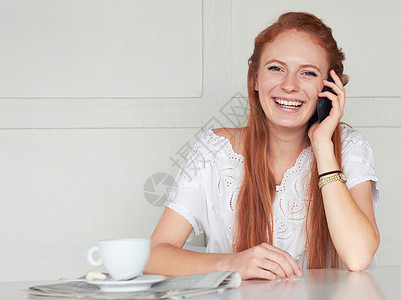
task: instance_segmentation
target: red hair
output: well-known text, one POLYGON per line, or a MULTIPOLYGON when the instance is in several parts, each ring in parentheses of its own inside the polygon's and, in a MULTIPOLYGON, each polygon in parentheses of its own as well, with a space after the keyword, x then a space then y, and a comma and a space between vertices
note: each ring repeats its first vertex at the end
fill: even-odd
MULTIPOLYGON (((255 39, 254 51, 248 62, 249 66, 247 82, 249 103, 248 127, 243 128, 243 152, 245 160, 244 176, 237 202, 236 227, 234 242, 234 250, 239 252, 264 242, 272 244, 273 240, 273 203, 275 195, 275 179, 268 162, 269 158, 266 154, 268 147, 268 121, 260 104, 258 92, 254 90, 255 79, 264 47, 267 43, 271 42, 282 32, 293 29, 310 34, 314 41, 326 50, 329 69, 334 69, 345 85, 348 81, 348 77, 343 72, 343 61, 345 57, 332 35, 332 31, 318 18, 312 14, 300 12, 292 12, 281 15, 276 22, 261 32, 255 39)), ((307 247, 308 251, 307 268, 324 268, 328 266, 338 267, 338 255, 331 241, 325 214, 321 192, 318 187, 318 175, 316 162, 313 158, 308 194, 309 198, 307 210, 306 227, 307 247)), ((332 140, 337 161, 342 167, 341 148, 342 150, 340 127, 339 125, 333 135, 332 140)))

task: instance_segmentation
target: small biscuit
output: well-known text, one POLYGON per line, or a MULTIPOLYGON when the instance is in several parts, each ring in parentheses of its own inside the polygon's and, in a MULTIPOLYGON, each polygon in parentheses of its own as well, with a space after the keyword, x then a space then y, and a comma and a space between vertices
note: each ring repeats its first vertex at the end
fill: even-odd
POLYGON ((86 277, 84 277, 88 280, 104 280, 106 279, 106 275, 97 270, 91 270, 86 273, 86 277))

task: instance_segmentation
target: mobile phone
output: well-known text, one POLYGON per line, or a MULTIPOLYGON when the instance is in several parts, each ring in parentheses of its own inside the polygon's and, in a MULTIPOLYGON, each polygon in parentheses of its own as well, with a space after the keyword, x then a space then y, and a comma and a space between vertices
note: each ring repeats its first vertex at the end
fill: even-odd
MULTIPOLYGON (((329 114, 332 107, 332 103, 331 100, 326 97, 320 97, 318 98, 317 107, 317 113, 319 122, 322 122, 329 114)), ((330 87, 326 86, 324 86, 322 90, 322 92, 328 91, 336 95, 336 94, 330 87)), ((331 82, 335 82, 334 81, 330 75, 329 75, 327 80, 331 82)))

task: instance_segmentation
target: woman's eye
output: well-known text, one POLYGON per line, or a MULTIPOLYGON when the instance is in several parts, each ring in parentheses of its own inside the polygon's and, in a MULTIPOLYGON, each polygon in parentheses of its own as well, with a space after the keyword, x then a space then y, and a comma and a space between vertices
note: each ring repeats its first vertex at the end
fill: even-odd
POLYGON ((304 74, 308 76, 318 77, 317 76, 317 74, 315 72, 311 71, 305 71, 304 74))
POLYGON ((267 69, 271 71, 280 71, 281 70, 280 67, 274 66, 269 66, 267 69))

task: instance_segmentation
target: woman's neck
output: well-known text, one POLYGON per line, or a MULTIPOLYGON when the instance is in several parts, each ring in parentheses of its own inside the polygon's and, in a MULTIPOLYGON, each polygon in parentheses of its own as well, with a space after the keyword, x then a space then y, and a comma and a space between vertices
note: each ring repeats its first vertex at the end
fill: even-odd
POLYGON ((276 128, 269 128, 269 135, 267 155, 269 161, 270 169, 273 173, 276 185, 280 185, 286 171, 295 165, 295 163, 300 154, 307 146, 309 142, 306 131, 306 128, 301 130, 290 130, 287 128, 277 130, 276 128))
POLYGON ((270 127, 269 130, 268 153, 269 157, 274 160, 279 160, 286 159, 293 160, 294 157, 297 158, 304 148, 308 145, 309 141, 307 135, 306 128, 298 129, 278 128, 274 127, 270 127))

